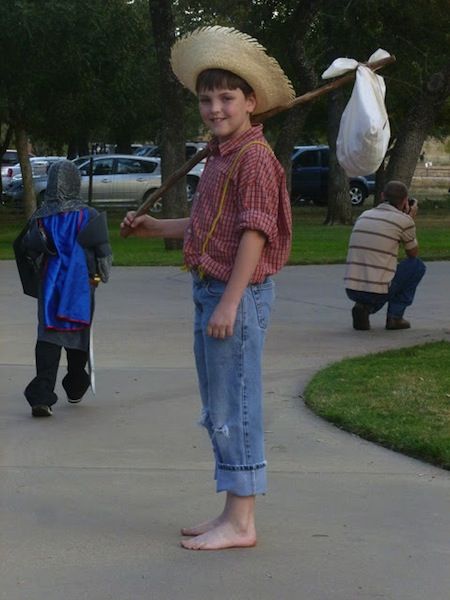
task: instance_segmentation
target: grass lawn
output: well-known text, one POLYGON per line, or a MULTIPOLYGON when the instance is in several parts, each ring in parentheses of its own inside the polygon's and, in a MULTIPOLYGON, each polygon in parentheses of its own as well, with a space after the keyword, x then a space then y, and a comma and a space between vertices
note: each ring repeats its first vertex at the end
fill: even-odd
POLYGON ((429 344, 344 360, 321 371, 313 377, 305 392, 305 403, 317 414, 344 429, 389 448, 450 470, 450 342, 436 342, 429 344))
MULTIPOLYGON (((289 264, 325 264, 345 262, 347 248, 351 227, 339 225, 327 226, 322 225, 326 210, 322 207, 307 206, 293 208, 294 229, 293 234, 293 245, 289 264)), ((119 224, 123 213, 118 212, 109 214, 110 233, 115 265, 129 266, 134 265, 182 265, 182 251, 166 251, 162 240, 154 240, 130 238, 122 239, 119 234, 119 224)), ((425 205, 421 208, 417 222, 421 258, 425 260, 450 260, 450 203, 443 201, 425 205)), ((0 207, 0 259, 13 259, 11 244, 23 225, 23 218, 7 212, 4 207, 0 207)), ((355 209, 355 218, 362 210, 355 209)))

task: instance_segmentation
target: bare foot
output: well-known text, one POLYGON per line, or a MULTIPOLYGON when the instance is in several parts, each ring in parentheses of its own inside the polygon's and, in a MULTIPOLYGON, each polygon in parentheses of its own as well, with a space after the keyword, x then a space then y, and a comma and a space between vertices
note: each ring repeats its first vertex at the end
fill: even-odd
POLYGON ((182 547, 193 550, 217 550, 238 547, 252 547, 256 545, 256 532, 253 526, 250 527, 245 531, 233 526, 230 522, 223 522, 216 527, 202 534, 188 540, 183 540, 180 542, 182 547))
POLYGON ((219 525, 224 521, 224 516, 220 514, 220 516, 192 527, 188 528, 181 528, 181 534, 184 536, 198 536, 203 534, 215 528, 219 525))

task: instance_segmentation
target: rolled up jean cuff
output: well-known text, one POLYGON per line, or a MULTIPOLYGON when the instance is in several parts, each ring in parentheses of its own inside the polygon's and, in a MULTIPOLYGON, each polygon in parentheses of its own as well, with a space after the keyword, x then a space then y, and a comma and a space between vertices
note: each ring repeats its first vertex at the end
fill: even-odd
POLYGON ((216 471, 217 475, 216 490, 218 492, 226 491, 238 496, 251 496, 265 494, 267 491, 267 469, 265 463, 259 468, 245 469, 222 469, 219 464, 216 471))

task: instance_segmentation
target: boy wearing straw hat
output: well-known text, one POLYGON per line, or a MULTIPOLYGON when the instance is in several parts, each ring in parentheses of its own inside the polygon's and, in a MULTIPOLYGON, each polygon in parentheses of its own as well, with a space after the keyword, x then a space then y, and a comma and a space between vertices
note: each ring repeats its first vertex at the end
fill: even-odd
POLYGON ((146 215, 135 217, 133 212, 127 214, 121 225, 136 236, 184 238, 184 261, 192 274, 195 309, 194 350, 202 403, 202 423, 209 433, 215 457, 215 475, 217 492, 226 491, 225 508, 218 517, 194 527, 182 529, 183 547, 196 550, 213 550, 234 547, 250 547, 256 544, 255 517, 255 496, 266 492, 266 462, 264 454, 262 395, 262 351, 274 294, 274 284, 271 278, 288 260, 291 241, 291 213, 284 172, 264 137, 261 125, 252 126, 251 116, 288 103, 294 96, 292 86, 275 60, 268 56, 256 40, 233 29, 220 27, 206 27, 182 38, 172 48, 172 68, 179 80, 198 96, 201 117, 213 134, 206 165, 198 186, 190 218, 161 220, 146 215))

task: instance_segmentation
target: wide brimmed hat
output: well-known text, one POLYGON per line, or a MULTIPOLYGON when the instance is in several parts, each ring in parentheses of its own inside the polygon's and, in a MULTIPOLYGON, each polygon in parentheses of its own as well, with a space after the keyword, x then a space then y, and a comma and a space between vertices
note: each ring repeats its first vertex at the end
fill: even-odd
POLYGON ((181 38, 172 46, 171 63, 173 71, 181 83, 196 95, 196 82, 200 73, 207 69, 221 69, 229 71, 244 79, 254 90, 256 98, 256 108, 253 114, 259 114, 288 103, 295 97, 293 86, 276 60, 267 54, 265 48, 250 36, 232 28, 217 26, 200 28, 181 38))

